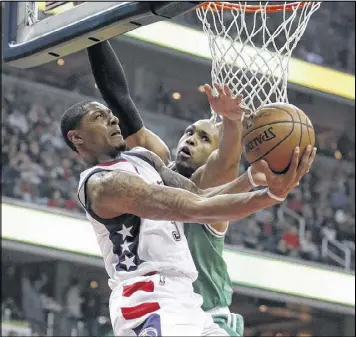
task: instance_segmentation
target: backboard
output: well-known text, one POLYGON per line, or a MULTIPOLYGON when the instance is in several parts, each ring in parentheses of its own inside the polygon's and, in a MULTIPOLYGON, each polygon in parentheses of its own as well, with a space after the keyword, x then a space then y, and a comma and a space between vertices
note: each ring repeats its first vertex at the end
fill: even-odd
POLYGON ((159 21, 169 19, 194 8, 199 2, 152 2, 146 1, 114 2, 80 1, 66 2, 52 1, 44 2, 26 1, 22 2, 16 1, 2 2, 2 25, 3 37, 2 44, 4 61, 14 67, 25 68, 34 67, 81 50, 94 44, 135 29, 159 21))

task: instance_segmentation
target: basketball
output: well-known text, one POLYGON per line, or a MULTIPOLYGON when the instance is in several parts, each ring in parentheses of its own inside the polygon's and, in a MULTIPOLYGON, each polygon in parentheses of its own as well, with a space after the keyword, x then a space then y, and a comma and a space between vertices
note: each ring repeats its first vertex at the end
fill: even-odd
POLYGON ((266 105, 259 109, 249 117, 245 118, 242 142, 244 156, 249 163, 252 164, 262 159, 266 161, 273 172, 279 174, 285 173, 289 167, 295 147, 299 146, 301 155, 309 144, 314 147, 315 141, 315 136, 314 129, 310 120, 304 112, 292 104, 280 103, 276 103, 266 105))

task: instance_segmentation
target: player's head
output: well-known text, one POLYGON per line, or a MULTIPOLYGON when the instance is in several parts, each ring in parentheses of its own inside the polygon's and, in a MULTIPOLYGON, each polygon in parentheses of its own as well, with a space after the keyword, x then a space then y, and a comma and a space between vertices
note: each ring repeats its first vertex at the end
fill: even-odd
POLYGON ((61 132, 68 146, 73 150, 79 153, 85 162, 93 164, 112 158, 113 159, 122 151, 126 149, 126 144, 121 135, 118 118, 113 115, 110 109, 98 102, 88 100, 76 104, 66 110, 61 120, 61 132))
POLYGON ((180 140, 177 147, 176 161, 176 168, 179 173, 187 177, 189 177, 200 167, 204 165, 212 152, 217 149, 220 137, 220 128, 221 124, 216 124, 206 119, 200 120, 189 126, 188 126, 180 140))

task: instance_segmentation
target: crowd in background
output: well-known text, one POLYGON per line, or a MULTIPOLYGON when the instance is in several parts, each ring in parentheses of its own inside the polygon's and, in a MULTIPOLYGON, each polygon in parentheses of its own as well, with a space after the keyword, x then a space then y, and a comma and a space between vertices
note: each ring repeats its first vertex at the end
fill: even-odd
POLYGON ((354 252, 355 246, 355 208, 354 204, 355 192, 355 183, 354 168, 350 166, 343 166, 335 160, 335 162, 326 164, 327 158, 318 158, 309 173, 302 179, 301 183, 287 198, 283 206, 273 207, 256 213, 245 220, 243 225, 240 221, 236 226, 232 223, 226 239, 227 244, 242 245, 249 248, 315 261, 332 263, 321 255, 322 240, 326 238, 342 242, 354 252), (291 211, 284 214, 279 211, 279 207, 286 208, 291 211), (304 233, 301 240, 300 230, 302 229, 304 233), (300 223, 300 219, 304 220, 305 226, 300 223), (295 216, 289 216, 290 212, 295 216))
POLYGON ((80 282, 75 278, 69 279, 58 301, 54 300, 55 296, 54 291, 54 272, 53 263, 44 262, 42 263, 21 264, 5 263, 2 267, 2 287, 7 290, 2 297, 2 306, 1 311, 3 320, 24 321, 28 322, 33 334, 37 336, 47 336, 49 327, 57 332, 59 336, 71 336, 82 335, 94 337, 99 335, 99 329, 102 328, 107 331, 108 327, 100 325, 98 318, 106 312, 105 307, 108 303, 102 297, 98 290, 99 284, 95 281, 80 282), (48 318, 53 314, 55 318, 48 318))
MULTIPOLYGON (((49 207, 61 208, 75 212, 83 212, 77 200, 76 192, 78 177, 83 168, 77 154, 67 148, 60 134, 59 121, 65 105, 63 100, 51 101, 50 96, 45 103, 27 88, 18 85, 12 86, 4 86, 2 108, 3 124, 2 133, 3 141, 2 154, 3 172, 2 177, 3 195, 49 207)), ((262 211, 244 220, 245 225, 231 226, 226 239, 227 244, 242 245, 249 248, 318 261, 323 261, 321 254, 321 241, 325 237, 345 242, 354 252, 355 232, 355 186, 354 166, 350 163, 320 156, 309 174, 303 179, 301 184, 288 198, 284 205, 298 216, 304 219, 306 223, 304 238, 301 242, 299 235, 300 222, 286 215, 281 217, 277 207, 262 211)))

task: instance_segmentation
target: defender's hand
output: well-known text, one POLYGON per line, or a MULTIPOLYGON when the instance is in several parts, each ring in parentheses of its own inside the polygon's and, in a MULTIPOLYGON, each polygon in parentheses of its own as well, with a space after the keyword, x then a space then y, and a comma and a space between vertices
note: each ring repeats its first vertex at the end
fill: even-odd
POLYGON ((204 86, 205 92, 207 96, 212 109, 220 115, 232 120, 242 120, 243 110, 240 106, 243 96, 239 95, 234 98, 231 95, 231 91, 227 85, 221 85, 217 83, 214 83, 214 87, 218 92, 218 96, 216 97, 213 96, 213 90, 210 85, 206 84, 204 86))
POLYGON ((280 198, 285 198, 294 187, 298 185, 301 179, 309 170, 315 158, 316 154, 316 147, 312 151, 312 146, 308 145, 299 163, 299 159, 300 151, 299 147, 296 147, 292 158, 291 164, 288 170, 285 174, 281 175, 274 174, 269 167, 266 161, 262 160, 252 165, 252 169, 256 172, 261 172, 265 175, 266 179, 266 183, 271 193, 280 198))

